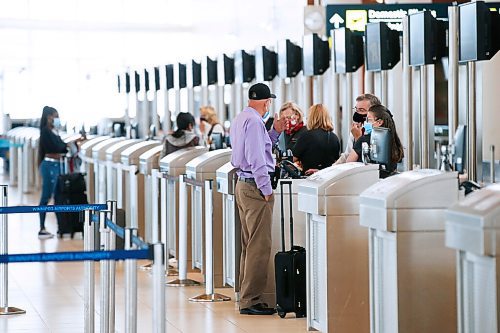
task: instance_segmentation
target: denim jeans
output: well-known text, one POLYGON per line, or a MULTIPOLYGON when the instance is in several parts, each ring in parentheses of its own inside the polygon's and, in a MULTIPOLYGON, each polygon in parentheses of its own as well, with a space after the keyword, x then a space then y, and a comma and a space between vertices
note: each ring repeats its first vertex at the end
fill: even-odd
MULTIPOLYGON (((47 205, 50 199, 54 196, 56 188, 57 182, 58 177, 60 173, 60 162, 55 162, 43 160, 39 167, 42 179, 42 192, 40 201, 39 205, 47 205)), ((40 229, 45 229, 45 217, 46 213, 40 213, 40 229)))

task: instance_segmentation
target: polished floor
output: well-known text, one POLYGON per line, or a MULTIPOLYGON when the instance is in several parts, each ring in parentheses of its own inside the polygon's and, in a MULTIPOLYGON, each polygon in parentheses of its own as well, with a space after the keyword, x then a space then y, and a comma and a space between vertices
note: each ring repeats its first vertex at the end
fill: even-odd
MULTIPOLYGON (((83 282, 83 263, 21 263, 8 265, 8 305, 26 310, 26 314, 7 316, 0 316, 0 333, 26 332, 51 332, 64 333, 84 332, 83 282)), ((187 298, 204 293, 204 287, 196 287, 166 288, 166 310, 167 332, 183 332, 187 333, 204 332, 238 333, 251 332, 306 332, 306 319, 295 319, 292 314, 283 319, 276 316, 245 316, 239 314, 232 289, 217 289, 216 291, 231 297, 232 301, 220 303, 190 303, 187 298)), ((80 233, 74 238, 39 240, 37 236, 38 226, 38 215, 9 215, 8 220, 9 253, 25 253, 71 251, 83 250, 83 243, 80 233)), ((152 332, 151 293, 151 277, 149 273, 138 270, 138 332, 152 332)), ((116 332, 124 332, 124 288, 123 263, 118 263, 117 268, 116 295, 116 332)), ((9 187, 9 205, 36 205, 40 196, 37 192, 20 196, 16 187, 9 187)), ((96 332, 99 332, 99 266, 96 262, 96 332)), ((56 223, 54 214, 48 214, 47 228, 52 232, 56 232, 56 223)), ((1 184, 8 184, 8 178, 0 173, 1 184)), ((201 281, 200 274, 193 274, 189 277, 201 281)))

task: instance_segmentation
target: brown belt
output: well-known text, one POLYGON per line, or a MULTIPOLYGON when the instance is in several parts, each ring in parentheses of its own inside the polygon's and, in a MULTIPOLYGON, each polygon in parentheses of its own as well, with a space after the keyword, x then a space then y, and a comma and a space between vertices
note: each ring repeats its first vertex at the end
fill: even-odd
POLYGON ((53 159, 55 159, 59 160, 61 158, 61 154, 53 153, 47 153, 46 152, 45 157, 53 159))

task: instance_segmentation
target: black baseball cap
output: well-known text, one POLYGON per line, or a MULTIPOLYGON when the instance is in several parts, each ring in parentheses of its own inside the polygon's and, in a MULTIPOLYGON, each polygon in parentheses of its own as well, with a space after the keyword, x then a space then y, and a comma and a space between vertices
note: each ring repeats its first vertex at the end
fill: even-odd
POLYGON ((276 95, 272 94, 270 91, 269 87, 265 84, 261 83, 259 83, 252 85, 249 89, 248 97, 252 100, 262 100, 270 98, 276 98, 276 95))

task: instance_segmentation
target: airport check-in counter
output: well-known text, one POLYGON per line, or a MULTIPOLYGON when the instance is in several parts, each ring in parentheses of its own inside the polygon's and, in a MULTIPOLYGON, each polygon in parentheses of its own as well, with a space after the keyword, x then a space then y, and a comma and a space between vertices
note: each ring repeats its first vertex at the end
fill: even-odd
POLYGON ((223 234, 223 284, 232 286, 238 293, 239 287, 240 254, 241 252, 241 226, 238 209, 236 204, 235 193, 235 188, 237 179, 236 168, 229 162, 216 170, 217 191, 222 194, 223 234))
MULTIPOLYGON (((208 152, 208 148, 201 146, 197 146, 179 150, 167 155, 160 160, 160 171, 163 175, 161 187, 161 217, 162 221, 166 221, 166 231, 162 229, 161 236, 161 241, 165 244, 167 256, 165 257, 173 256, 177 258, 178 250, 179 211, 178 207, 179 201, 179 189, 178 180, 179 176, 185 174, 186 170, 186 164, 190 161, 199 156, 208 152)), ((188 244, 187 253, 188 267, 192 267, 191 256, 191 227, 188 222, 187 237, 188 237, 187 244, 188 244)), ((187 218, 190 222, 191 206, 191 202, 190 187, 186 187, 187 193, 187 218)))
POLYGON ((111 146, 115 144, 124 140, 123 136, 118 138, 110 138, 106 140, 100 142, 91 148, 94 167, 94 203, 105 203, 107 199, 106 196, 106 175, 106 150, 111 146))
MULTIPOLYGON (((192 267, 204 271, 205 249, 204 245, 205 233, 205 216, 204 181, 212 179, 214 189, 216 180, 216 170, 231 160, 231 149, 221 149, 208 152, 197 157, 186 164, 186 183, 197 183, 197 185, 192 184, 191 201, 191 220, 192 242, 192 267)), ((214 190, 213 193, 213 255, 214 287, 223 287, 223 237, 222 214, 222 195, 214 190)))
POLYGON ((446 246, 457 250, 457 269, 456 274, 458 290, 457 300, 459 333, 485 332, 499 332, 500 325, 499 320, 499 304, 500 276, 499 272, 500 262, 500 241, 496 241, 500 233, 500 184, 494 184, 470 194, 457 204, 449 208, 446 214, 446 246))
POLYGON ((145 237, 144 214, 144 175, 139 173, 139 158, 142 154, 151 149, 158 146, 161 146, 161 142, 154 140, 149 141, 142 141, 130 146, 121 153, 121 170, 124 181, 123 188, 126 194, 121 203, 124 206, 120 206, 120 199, 117 203, 118 208, 122 208, 125 210, 126 218, 126 226, 133 227, 138 229, 138 235, 143 238, 145 237))
POLYGON ((87 198, 88 196, 89 203, 94 203, 95 194, 94 191, 95 187, 94 170, 94 161, 92 157, 92 148, 99 143, 110 138, 109 136, 99 136, 89 140, 85 142, 81 145, 79 154, 82 161, 82 172, 86 174, 87 198))
POLYGON ((107 181, 106 190, 106 196, 107 200, 113 200, 117 201, 117 208, 122 208, 126 190, 123 186, 124 182, 121 170, 121 153, 129 147, 141 141, 140 139, 125 139, 127 140, 120 141, 107 148, 105 153, 106 157, 106 183, 107 181))
POLYGON ((359 225, 359 194, 369 186, 379 181, 379 166, 375 164, 364 165, 363 163, 354 162, 336 165, 321 170, 304 180, 298 187, 299 197, 298 210, 306 213, 307 263, 307 329, 323 332, 369 332, 370 325, 369 316, 369 283, 368 233, 367 229, 359 225))
MULTIPOLYGON (((138 190, 144 192, 145 201, 144 204, 144 215, 145 233, 145 240, 150 243, 153 243, 152 234, 152 228, 158 230, 159 214, 160 214, 159 207, 159 180, 157 174, 159 167, 159 159, 164 145, 159 145, 148 150, 139 156, 139 173, 143 175, 144 179, 144 187, 138 190)), ((154 242, 159 242, 158 237, 154 242)))
POLYGON ((428 169, 419 169, 405 172, 382 180, 362 192, 360 196, 360 224, 369 229, 370 283, 370 324, 372 333, 386 333, 457 332, 456 293, 456 257, 454 251, 445 246, 445 211, 459 200, 459 194, 457 173, 428 169))

